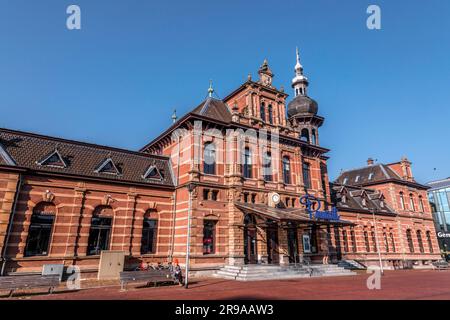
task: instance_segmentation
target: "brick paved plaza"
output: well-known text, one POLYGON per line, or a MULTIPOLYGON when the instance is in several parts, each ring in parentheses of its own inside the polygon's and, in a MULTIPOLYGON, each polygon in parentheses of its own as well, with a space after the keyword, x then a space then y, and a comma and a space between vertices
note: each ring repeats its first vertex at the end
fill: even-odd
POLYGON ((86 289, 75 292, 58 292, 52 295, 36 295, 28 296, 19 294, 13 299, 38 299, 91 300, 106 299, 171 300, 186 299, 190 300, 229 299, 324 299, 328 300, 339 299, 355 300, 360 299, 434 299, 445 300, 450 299, 450 271, 414 270, 402 270, 398 271, 387 271, 381 282, 381 290, 367 290, 366 281, 369 275, 361 273, 356 276, 315 278, 292 280, 240 282, 218 279, 196 279, 188 290, 178 286, 153 287, 139 288, 131 286, 126 292, 121 292, 119 286, 113 285, 106 287, 86 289))

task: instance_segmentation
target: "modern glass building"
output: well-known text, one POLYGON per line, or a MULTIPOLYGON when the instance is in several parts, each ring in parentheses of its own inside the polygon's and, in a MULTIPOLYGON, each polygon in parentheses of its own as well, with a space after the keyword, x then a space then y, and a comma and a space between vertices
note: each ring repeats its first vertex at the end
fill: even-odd
POLYGON ((449 178, 441 180, 430 182, 426 184, 431 188, 428 191, 428 195, 429 199, 433 212, 436 228, 437 235, 439 242, 440 248, 446 255, 450 254, 450 176, 449 178))

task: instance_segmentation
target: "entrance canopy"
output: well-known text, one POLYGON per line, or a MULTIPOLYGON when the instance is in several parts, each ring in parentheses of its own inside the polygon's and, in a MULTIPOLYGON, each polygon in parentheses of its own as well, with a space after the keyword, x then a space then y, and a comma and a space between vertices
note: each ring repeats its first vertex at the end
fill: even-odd
POLYGON ((350 226, 355 224, 351 222, 342 220, 323 220, 311 219, 308 214, 304 208, 276 208, 263 204, 244 203, 240 202, 235 202, 235 206, 239 209, 246 214, 253 214, 258 216, 264 219, 268 219, 279 222, 293 222, 299 224, 323 225, 327 225, 350 226))

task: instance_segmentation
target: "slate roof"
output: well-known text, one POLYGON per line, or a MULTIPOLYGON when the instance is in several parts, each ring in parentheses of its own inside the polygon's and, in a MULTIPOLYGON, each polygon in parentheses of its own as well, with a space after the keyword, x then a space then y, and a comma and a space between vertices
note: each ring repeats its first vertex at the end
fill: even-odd
POLYGON ((228 123, 230 123, 232 119, 231 113, 227 105, 221 100, 216 99, 211 97, 209 97, 204 101, 192 111, 190 113, 203 116, 209 118, 217 120, 228 123))
POLYGON ((389 179, 400 179, 402 178, 386 165, 382 164, 377 164, 375 165, 368 166, 361 168, 355 169, 342 172, 339 177, 335 181, 336 183, 348 185, 360 185, 366 183, 371 183, 377 181, 383 181, 389 179))
POLYGON ((340 210, 345 211, 350 211, 364 213, 370 213, 370 215, 374 209, 376 214, 392 215, 396 215, 396 212, 385 203, 384 196, 378 191, 365 188, 338 184, 332 184, 331 187, 332 195, 331 195, 333 204, 340 210), (363 200, 365 198, 365 206, 363 200))
POLYGON ((74 141, 5 129, 0 129, 0 166, 23 168, 34 171, 76 176, 80 176, 118 181, 152 185, 173 186, 173 178, 169 158, 110 147, 74 141), (144 179, 144 175, 151 166, 156 166, 163 179, 144 179), (107 171, 97 170, 110 158, 119 174, 114 174, 112 170, 107 171), (55 162, 56 157, 51 157, 56 151, 64 161, 59 163, 55 162), (7 162, 8 158, 14 162, 7 162))

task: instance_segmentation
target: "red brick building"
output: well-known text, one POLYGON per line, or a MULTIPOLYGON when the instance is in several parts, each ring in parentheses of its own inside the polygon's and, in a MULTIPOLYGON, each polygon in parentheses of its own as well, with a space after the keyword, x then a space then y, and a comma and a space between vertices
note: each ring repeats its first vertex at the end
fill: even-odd
MULTIPOLYGON (((361 175, 361 185, 342 174, 336 184, 330 186, 327 168, 328 150, 319 145, 319 130, 325 119, 318 115, 318 104, 307 96, 308 80, 305 76, 298 55, 293 84, 295 98, 286 105, 287 93, 273 85, 273 74, 266 60, 260 67, 257 81, 250 78, 222 100, 213 97, 214 91, 211 87, 208 98, 137 152, 2 129, 0 135, 0 240, 3 274, 39 271, 43 264, 56 263, 80 266, 83 272, 96 272, 101 250, 125 251, 127 268, 132 268, 141 260, 153 262, 178 259, 183 265, 189 255, 191 271, 213 271, 223 266, 260 263, 287 264, 307 258, 319 262, 324 254, 330 252, 333 261, 346 258, 374 262, 374 252, 365 250, 364 231, 372 231, 370 208, 376 207, 377 234, 392 233, 397 249, 385 257, 387 263, 403 260, 431 261, 440 258, 425 246, 424 253, 417 237, 412 240, 417 252, 407 253, 405 238, 407 230, 426 239, 428 232, 435 235, 430 210, 423 187, 413 180, 408 161, 387 166, 399 176, 377 180, 361 175), (314 196, 326 211, 336 204, 342 219, 318 219, 310 216, 298 199, 305 194, 314 196), (416 207, 424 210, 415 212, 400 206, 396 197, 402 189, 406 200, 412 191, 416 207), (354 206, 352 201, 367 201, 368 207, 354 206), (356 251, 347 250, 347 246, 355 247, 356 251)), ((437 243, 433 235, 430 242, 437 253, 437 243)))
POLYGON ((373 160, 369 159, 366 167, 342 172, 333 185, 333 200, 337 207, 342 218, 355 222, 356 226, 348 230, 343 230, 341 235, 343 242, 339 249, 346 258, 361 261, 368 265, 373 264, 378 264, 380 256, 385 267, 404 266, 426 267, 431 261, 440 259, 439 249, 430 205, 427 199, 427 186, 417 183, 413 177, 410 162, 405 157, 399 162, 384 164, 374 164, 373 160))

